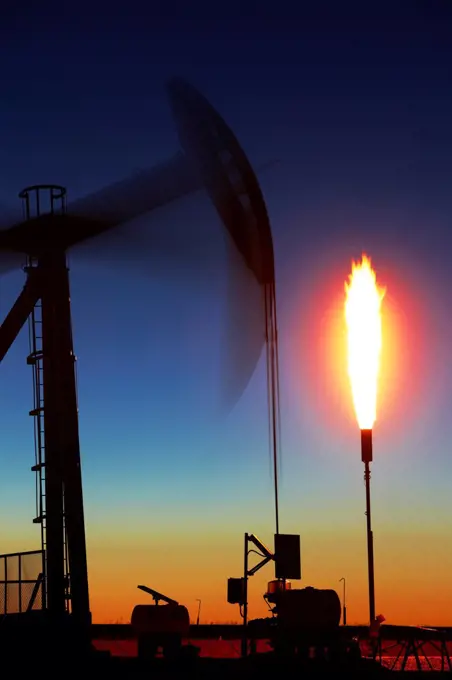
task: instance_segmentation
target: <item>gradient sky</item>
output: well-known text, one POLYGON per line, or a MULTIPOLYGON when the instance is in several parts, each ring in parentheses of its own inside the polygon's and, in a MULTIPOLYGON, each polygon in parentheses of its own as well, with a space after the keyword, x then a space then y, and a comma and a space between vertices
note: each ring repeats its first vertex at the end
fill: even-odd
MULTIPOLYGON (((302 535, 302 584, 340 589, 339 579, 346 576, 349 623, 367 621, 366 560, 363 471, 346 370, 343 311, 344 285, 352 260, 367 252, 387 293, 384 303, 384 343, 372 475, 377 610, 391 623, 451 625, 452 519, 450 433, 452 402, 451 244, 452 102, 449 75, 452 62, 452 11, 449 3, 440 0, 366 3, 319 3, 294 15, 294 4, 228 3, 228 10, 213 3, 152 4, 130 0, 119 11, 112 4, 77 2, 71 10, 57 2, 29 3, 5 3, 0 12, 0 144, 2 152, 0 202, 14 207, 18 190, 29 183, 54 182, 67 186, 71 200, 171 156, 179 147, 164 90, 166 78, 183 75, 208 96, 234 130, 255 166, 277 158, 280 164, 259 174, 274 233, 280 339, 282 432, 281 530, 302 535)), ((227 417, 218 417, 220 343, 222 335, 223 283, 152 268, 152 254, 139 247, 129 249, 127 262, 108 254, 99 265, 84 254, 71 256, 74 333, 78 367, 79 401, 92 612, 95 621, 129 621, 133 604, 150 601, 135 588, 141 582, 184 602, 195 619, 198 598, 202 599, 201 621, 238 621, 238 609, 226 603, 226 578, 241 575, 243 531, 254 532, 271 546, 274 526, 267 420, 264 357, 241 400, 227 417)), ((25 361, 29 342, 25 330, 2 363, 0 386, 1 458, 0 499, 0 553, 39 548, 39 533, 35 525, 32 420, 32 374, 25 361)), ((206 195, 200 193, 162 212, 162 224, 201 225, 214 235, 221 227, 206 195)), ((250 617, 266 614, 262 594, 273 573, 269 566, 251 580, 250 617)), ((21 271, 0 278, 0 314, 4 316, 24 281, 21 271)))

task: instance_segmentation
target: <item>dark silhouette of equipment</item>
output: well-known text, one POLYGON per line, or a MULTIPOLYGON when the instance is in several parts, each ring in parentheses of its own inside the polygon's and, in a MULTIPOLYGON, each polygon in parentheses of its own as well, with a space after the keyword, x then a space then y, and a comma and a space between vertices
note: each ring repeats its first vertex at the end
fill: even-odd
POLYGON ((155 657, 159 648, 162 648, 163 654, 166 658, 174 658, 180 654, 183 638, 189 637, 190 623, 189 614, 187 608, 170 598, 146 586, 141 585, 137 587, 154 598, 155 605, 136 605, 132 611, 131 624, 138 641, 138 658, 143 659, 150 659, 155 657), (159 605, 160 600, 166 604, 159 605))
POLYGON ((347 578, 343 577, 338 581, 343 583, 343 599, 342 603, 343 615, 343 626, 347 625, 347 616, 346 595, 346 579, 347 578))
POLYGON ((372 626, 375 619, 375 593, 374 570, 374 556, 373 535, 371 519, 370 476, 371 478, 370 465, 373 459, 373 433, 372 429, 361 429, 361 447, 362 461, 364 464, 364 474, 366 501, 366 526, 367 546, 368 568, 368 587, 369 613, 370 625, 372 626))
POLYGON ((161 600, 167 604, 177 605, 178 603, 174 600, 144 585, 138 585, 137 588, 151 595, 154 601, 157 606, 161 600))
MULTIPOLYGON (((281 580, 275 588, 275 582, 270 582, 265 598, 271 607, 273 618, 267 622, 269 629, 271 643, 276 652, 281 654, 298 652, 299 655, 307 655, 310 648, 315 647, 326 647, 338 644, 339 640, 339 629, 341 614, 341 602, 335 590, 320 590, 310 587, 299 589, 286 588, 281 580)), ((250 622, 251 628, 254 622, 250 622)))
POLYGON ((266 600, 275 606, 275 614, 279 617, 280 623, 285 629, 303 629, 307 630, 312 628, 319 630, 337 628, 340 624, 342 608, 338 594, 333 590, 321 590, 311 587, 306 587, 302 589, 296 589, 280 587, 282 582, 277 580, 278 588, 271 587, 276 582, 270 582, 266 596, 266 600))
POLYGON ((342 636, 340 624, 342 609, 338 594, 333 590, 321 590, 310 587, 295 589, 289 579, 301 579, 300 537, 296 535, 275 534, 275 550, 273 554, 254 534, 244 534, 244 577, 228 579, 227 599, 230 604, 238 604, 243 618, 242 637, 242 656, 248 656, 251 641, 251 650, 255 652, 254 639, 269 639, 276 654, 286 656, 296 655, 304 662, 310 657, 322 658, 326 655, 329 660, 352 659, 359 658, 359 646, 352 640, 348 640, 342 636), (256 619, 248 621, 248 579, 271 561, 274 561, 277 578, 269 582, 264 598, 269 606, 272 616, 265 619, 256 619), (253 566, 249 566, 249 553, 255 553, 262 559, 253 566))
POLYGON ((300 535, 276 534, 274 538, 275 544, 275 552, 274 556, 275 566, 275 575, 277 579, 290 579, 297 580, 301 579, 301 562, 300 539, 300 535))
MULTIPOLYGON (((66 189, 56 185, 36 185, 24 189, 20 195, 24 202, 24 221, 0 233, 0 252, 23 254, 26 259, 25 271, 27 278, 24 288, 0 328, 0 362, 27 319, 31 317, 31 351, 26 362, 34 368, 34 407, 29 414, 35 418, 36 462, 32 469, 38 474, 39 514, 33 521, 41 526, 41 543, 45 556, 44 573, 45 583, 43 605, 51 617, 57 619, 70 612, 80 627, 86 631, 91 622, 89 600, 76 388, 74 365, 75 361, 72 338, 69 281, 66 253, 69 248, 83 240, 110 229, 137 212, 137 206, 121 209, 115 214, 102 209, 102 200, 96 203, 95 196, 78 202, 78 208, 86 206, 87 214, 68 213, 66 209, 66 189)), ((155 196, 141 203, 141 210, 171 199, 168 190, 158 202, 155 196)), ((192 179, 181 191, 194 186, 192 179)), ((137 194, 146 195, 146 184, 137 194)), ((105 192, 98 192, 103 200, 105 192)))
POLYGON ((41 526, 41 545, 44 556, 42 601, 47 620, 62 631, 62 622, 71 614, 71 637, 78 636, 88 645, 91 619, 89 597, 75 371, 75 358, 72 335, 69 278, 66 256, 71 249, 106 235, 119 226, 205 186, 232 240, 234 254, 258 284, 263 297, 256 306, 259 316, 265 320, 265 335, 258 323, 257 342, 246 324, 253 312, 245 289, 233 300, 247 301, 246 313, 239 321, 241 337, 250 342, 234 343, 234 347, 248 345, 250 350, 235 373, 242 376, 239 390, 243 389, 252 373, 265 337, 267 344, 267 356, 275 480, 276 531, 279 532, 277 467, 279 395, 278 381, 276 311, 272 238, 267 213, 257 179, 243 151, 225 122, 201 94, 182 80, 173 80, 169 86, 169 94, 185 153, 154 169, 142 171, 130 178, 66 205, 66 189, 58 185, 38 185, 27 187, 20 193, 24 210, 23 219, 3 226, 0 232, 0 265, 3 272, 23 265, 27 280, 24 287, 0 328, 0 362, 6 354, 26 321, 30 319, 31 347, 27 362, 34 370, 34 406, 29 414, 35 418, 36 462, 32 469, 38 476, 38 513, 34 521, 41 526))
POLYGON ((238 604, 242 606, 246 602, 245 583, 245 577, 234 578, 232 577, 228 579, 227 586, 227 599, 228 603, 233 604, 238 604))
POLYGON ((340 599, 335 590, 323 590, 312 587, 293 589, 288 581, 276 580, 268 583, 267 593, 263 596, 268 603, 272 614, 271 618, 250 620, 249 625, 249 636, 267 636, 276 654, 282 656, 296 656, 300 661, 305 662, 311 659, 334 662, 347 661, 356 661, 360 656, 359 646, 357 642, 342 635, 343 629, 340 625, 342 610, 340 599))
POLYGON ((278 575, 278 579, 284 589, 287 578, 301 578, 300 536, 296 535, 275 534, 275 552, 271 552, 269 548, 254 534, 244 533, 244 576, 240 578, 228 578, 228 594, 227 599, 230 604, 239 604, 243 620, 242 639, 242 656, 248 656, 248 579, 271 561, 275 561, 275 571, 278 575), (263 559, 252 567, 249 566, 249 556, 252 551, 263 559), (250 548, 250 544, 254 545, 255 549, 250 548))
POLYGON ((45 552, 45 571, 44 605, 53 619, 61 618, 70 610, 82 629, 86 630, 90 623, 84 519, 78 428, 77 398, 74 367, 75 359, 72 341, 69 283, 66 261, 66 247, 77 227, 77 218, 69 220, 69 230, 65 233, 65 189, 58 186, 29 186, 19 194, 25 204, 25 220, 0 234, 0 249, 21 252, 26 256, 26 284, 0 329, 0 361, 28 318, 32 318, 32 349, 26 362, 34 368, 35 405, 29 414, 36 418, 37 460, 32 470, 38 473, 40 491, 39 514, 33 522, 40 523, 42 548, 45 552), (40 211, 44 201, 48 202, 49 214, 43 219, 40 211))
POLYGON ((2 360, 27 319, 31 319, 31 350, 26 362, 33 367, 34 385, 34 407, 29 414, 35 418, 36 462, 32 469, 38 476, 38 515, 33 521, 41 526, 41 544, 45 555, 44 572, 43 606, 51 617, 59 618, 69 612, 85 631, 90 623, 90 615, 78 422, 77 396, 74 367, 75 361, 72 338, 69 282, 66 254, 71 247, 108 231, 122 223, 200 187, 199 182, 187 171, 188 160, 180 154, 172 162, 114 186, 95 193, 74 203, 69 213, 66 207, 66 189, 57 185, 39 185, 27 187, 20 193, 24 206, 24 220, 0 232, 0 254, 10 262, 13 255, 26 259, 24 270, 27 276, 25 286, 0 328, 0 361, 2 360), (135 202, 126 199, 132 195, 135 202))
POLYGON ((28 613, 32 611, 34 607, 39 590, 42 586, 44 581, 44 574, 41 572, 38 576, 34 585, 26 610, 28 613))

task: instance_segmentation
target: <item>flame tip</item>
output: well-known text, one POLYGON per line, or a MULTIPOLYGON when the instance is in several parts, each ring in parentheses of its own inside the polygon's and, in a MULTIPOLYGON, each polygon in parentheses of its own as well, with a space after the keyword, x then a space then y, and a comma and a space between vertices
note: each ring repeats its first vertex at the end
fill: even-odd
POLYGON ((360 429, 372 429, 376 419, 377 387, 381 346, 381 303, 387 290, 377 283, 376 273, 372 267, 372 261, 370 256, 363 252, 361 256, 361 261, 356 262, 352 260, 351 272, 345 283, 346 298, 345 303, 345 315, 348 332, 348 370, 357 420, 360 429))

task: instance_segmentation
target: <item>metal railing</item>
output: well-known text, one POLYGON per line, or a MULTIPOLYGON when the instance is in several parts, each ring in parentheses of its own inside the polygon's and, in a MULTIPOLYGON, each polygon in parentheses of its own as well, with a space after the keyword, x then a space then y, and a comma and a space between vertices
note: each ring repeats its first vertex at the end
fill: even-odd
POLYGON ((43 550, 0 555, 0 616, 10 614, 42 609, 45 602, 44 555, 43 550))

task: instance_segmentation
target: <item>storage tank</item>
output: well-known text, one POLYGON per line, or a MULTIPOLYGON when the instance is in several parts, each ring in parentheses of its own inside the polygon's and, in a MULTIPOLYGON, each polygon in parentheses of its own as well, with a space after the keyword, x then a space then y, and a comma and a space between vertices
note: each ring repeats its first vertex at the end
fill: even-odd
POLYGON ((166 604, 164 605, 136 605, 133 610, 131 620, 131 624, 137 635, 145 635, 176 634, 182 637, 187 637, 189 633, 190 622, 188 610, 185 606, 178 604, 166 604))
POLYGON ((275 610, 281 623, 285 626, 301 628, 313 628, 331 629, 339 627, 341 618, 341 604, 339 596, 334 590, 328 589, 323 590, 310 587, 282 591, 273 595, 276 606, 275 610))

